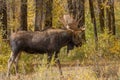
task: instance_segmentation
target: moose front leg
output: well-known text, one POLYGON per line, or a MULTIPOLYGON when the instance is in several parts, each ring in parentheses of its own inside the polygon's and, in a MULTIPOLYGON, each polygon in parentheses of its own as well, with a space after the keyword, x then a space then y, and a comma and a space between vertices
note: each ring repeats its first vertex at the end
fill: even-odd
POLYGON ((59 69, 60 75, 63 75, 62 72, 60 61, 58 57, 58 52, 56 52, 55 57, 55 62, 56 62, 59 69))
POLYGON ((47 63, 47 68, 49 68, 51 63, 50 64, 52 57, 52 53, 48 53, 47 56, 48 54, 47 63))

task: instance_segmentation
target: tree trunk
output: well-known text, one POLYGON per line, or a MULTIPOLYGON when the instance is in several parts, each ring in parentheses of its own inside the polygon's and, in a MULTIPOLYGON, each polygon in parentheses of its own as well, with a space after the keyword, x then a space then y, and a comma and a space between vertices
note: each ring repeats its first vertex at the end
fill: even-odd
POLYGON ((84 0, 77 0, 77 2, 76 3, 78 7, 77 8, 77 12, 76 17, 79 19, 81 19, 79 24, 78 27, 84 27, 85 23, 85 12, 84 8, 85 10, 84 4, 84 0))
MULTIPOLYGON (((78 25, 78 28, 83 27, 85 27, 85 4, 84 6, 85 2, 84 0, 77 0, 77 3, 76 1, 78 8, 77 9, 77 13, 76 17, 79 18, 77 20, 81 19, 80 20, 80 21, 78 25)), ((85 31, 83 35, 82 34, 83 41, 86 41, 85 35, 85 31)))
POLYGON ((108 0, 107 5, 108 6, 111 8, 107 8, 106 11, 107 21, 107 25, 109 29, 109 32, 113 34, 114 36, 116 33, 115 19, 114 8, 114 0, 108 0))
POLYGON ((52 10, 53 4, 53 0, 46 0, 46 8, 45 21, 45 28, 53 27, 52 26, 52 10))
POLYGON ((74 20, 76 17, 77 11, 76 4, 77 6, 76 2, 78 1, 72 0, 67 0, 68 6, 68 10, 69 14, 73 15, 74 20))
POLYGON ((68 9, 69 13, 73 15, 73 7, 72 0, 67 0, 68 5, 68 9))
POLYGON ((115 20, 114 7, 114 0, 111 0, 111 5, 110 10, 111 8, 111 14, 112 26, 112 34, 115 35, 116 33, 116 32, 115 20))
POLYGON ((20 30, 26 30, 27 32, 27 0, 21 0, 21 6, 20 19, 20 30))
MULTIPOLYGON (((68 10, 70 14, 72 14, 74 19, 75 19, 79 20, 80 18, 80 21, 78 25, 79 29, 81 27, 86 27, 84 26, 85 24, 85 9, 84 2, 85 4, 84 0, 67 0, 68 4, 68 9, 70 10, 68 10)), ((86 40, 85 37, 85 32, 82 36, 84 42, 86 40)))
POLYGON ((105 19, 104 16, 104 7, 101 5, 103 4, 105 0, 97 0, 98 4, 99 12, 99 19, 101 32, 104 32, 105 27, 104 20, 105 19))
POLYGON ((2 34, 2 38, 5 39, 7 39, 7 11, 6 0, 0 0, 0 13, 1 19, 0 20, 2 25, 1 25, 3 30, 2 34))
MULTIPOLYGON (((106 8, 106 15, 107 19, 106 23, 109 30, 109 33, 111 33, 111 13, 110 8, 106 8)), ((110 6, 110 2, 108 0, 107 5, 108 6, 110 6)))
MULTIPOLYGON (((11 18, 10 20, 14 23, 16 18, 15 14, 16 12, 16 0, 12 0, 12 4, 10 4, 11 6, 11 12, 9 12, 13 15, 10 15, 10 19, 11 18)), ((16 25, 12 25, 11 27, 13 28, 12 31, 16 31, 15 30, 16 25)))
POLYGON ((96 20, 94 12, 93 1, 94 0, 89 0, 90 11, 91 17, 92 22, 94 26, 94 34, 96 47, 96 51, 98 48, 98 37, 97 33, 96 20))
POLYGON ((35 20, 35 29, 33 30, 37 31, 42 30, 42 24, 43 12, 43 0, 36 0, 36 7, 35 20))

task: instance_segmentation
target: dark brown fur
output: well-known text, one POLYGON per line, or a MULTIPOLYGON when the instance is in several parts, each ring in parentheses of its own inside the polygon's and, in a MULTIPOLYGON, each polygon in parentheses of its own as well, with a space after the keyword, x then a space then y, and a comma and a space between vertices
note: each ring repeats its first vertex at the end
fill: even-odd
POLYGON ((10 72, 10 68, 13 62, 15 63, 15 69, 17 74, 18 72, 18 64, 17 66, 19 57, 21 51, 23 51, 34 54, 39 53, 37 54, 42 54, 47 53, 48 57, 48 63, 49 63, 54 52, 55 54, 55 58, 59 68, 61 76, 62 74, 62 72, 60 62, 58 58, 58 54, 60 50, 63 46, 67 46, 68 47, 68 51, 74 48, 74 46, 81 46, 81 38, 78 36, 81 34, 81 30, 80 32, 74 32, 69 30, 57 29, 48 29, 48 30, 32 32, 26 31, 22 31, 14 32, 10 37, 10 44, 12 51, 12 53, 8 62, 8 71, 7 76, 9 76, 10 72))

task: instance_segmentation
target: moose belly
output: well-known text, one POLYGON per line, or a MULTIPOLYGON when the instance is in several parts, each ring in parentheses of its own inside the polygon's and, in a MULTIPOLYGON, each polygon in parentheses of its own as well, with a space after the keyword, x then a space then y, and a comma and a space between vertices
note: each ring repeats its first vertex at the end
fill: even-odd
POLYGON ((28 52, 26 53, 35 54, 33 53, 38 54, 36 53, 40 54, 43 54, 47 52, 43 49, 30 48, 26 48, 22 51, 28 52))

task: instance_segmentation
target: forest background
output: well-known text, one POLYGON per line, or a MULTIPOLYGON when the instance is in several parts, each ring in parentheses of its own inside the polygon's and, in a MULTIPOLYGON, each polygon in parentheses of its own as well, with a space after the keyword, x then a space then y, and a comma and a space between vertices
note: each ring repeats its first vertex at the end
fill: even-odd
MULTIPOLYGON (((85 41, 83 45, 79 48, 74 48, 74 50, 71 50, 67 56, 66 51, 66 47, 62 48, 59 55, 60 59, 62 63, 62 66, 70 66, 68 67, 75 66, 92 66, 95 70, 91 71, 95 79, 99 79, 103 80, 104 74, 108 76, 104 78, 109 78, 111 77, 111 75, 113 79, 115 74, 115 79, 120 79, 119 69, 120 53, 120 22, 120 1, 118 0, 43 0, 0 0, 0 53, 0 72, 1 78, 5 79, 4 78, 7 68, 7 64, 11 51, 9 44, 9 36, 10 36, 12 32, 17 31, 18 29, 22 30, 33 31, 37 31, 49 28, 49 27, 60 28, 63 26, 59 21, 59 19, 62 15, 67 14, 72 14, 74 18, 80 19, 81 17, 81 20, 78 27, 85 27, 85 33, 83 37, 85 41), (102 65, 105 67, 100 67, 102 65)), ((22 54, 21 57, 19 66, 20 68, 20 73, 26 74, 27 73, 32 73, 30 74, 37 72, 38 69, 42 76, 44 74, 42 74, 45 69, 44 70, 44 65, 46 62, 46 55, 44 55, 22 54), (35 66, 39 64, 43 65, 38 67, 35 66)), ((69 77, 67 74, 67 79, 76 80, 72 78, 74 77, 69 77)), ((86 70, 85 74, 86 76, 87 72, 86 70)), ((90 77, 89 73, 87 76, 90 77)), ((11 71, 14 73, 14 70, 11 71)), ((71 75, 75 75, 74 73, 71 75)), ((92 77, 91 80, 93 80, 92 77)), ((44 80, 44 76, 43 79, 44 80)))

